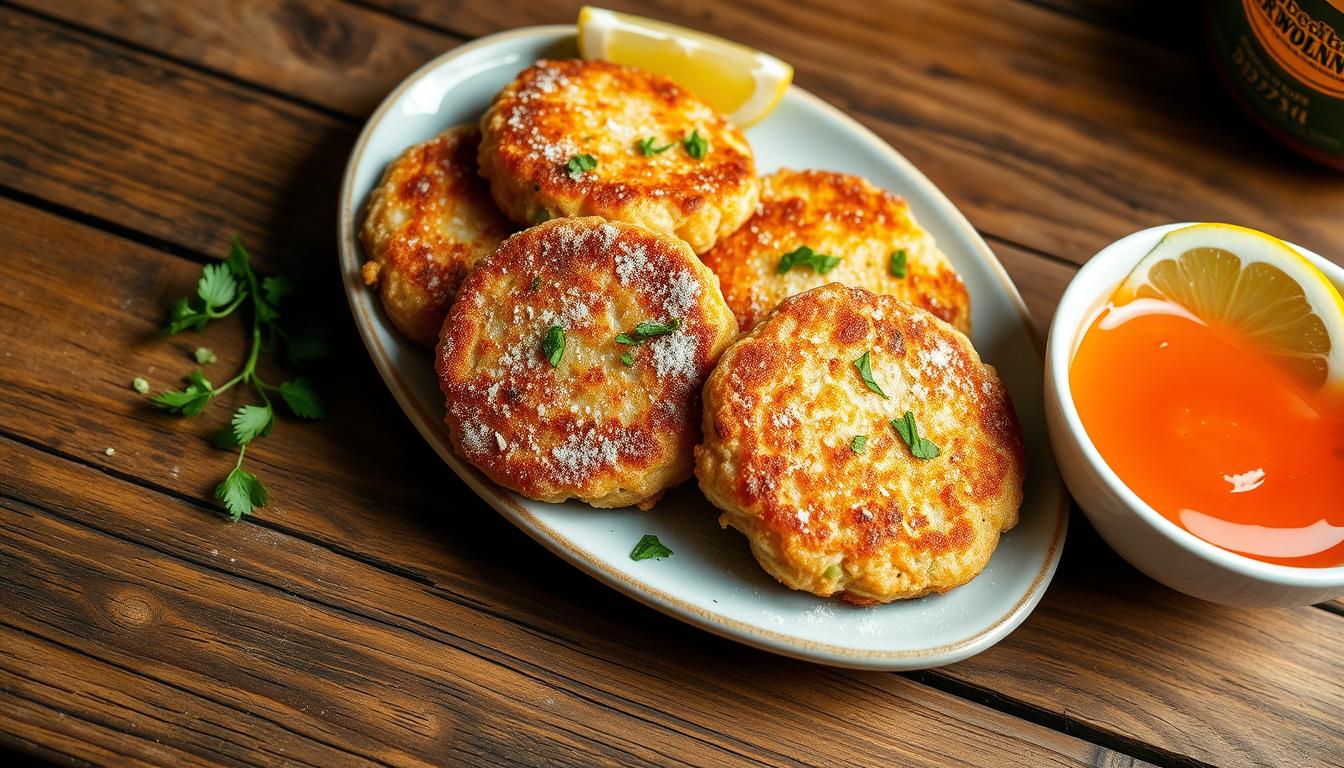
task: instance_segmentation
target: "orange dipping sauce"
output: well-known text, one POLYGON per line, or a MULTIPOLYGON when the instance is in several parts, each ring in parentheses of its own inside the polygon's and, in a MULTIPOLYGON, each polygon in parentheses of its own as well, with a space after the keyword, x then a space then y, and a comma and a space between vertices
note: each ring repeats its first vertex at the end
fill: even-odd
POLYGON ((1071 364, 1070 381, 1074 401, 1086 431, 1103 458, 1129 488, 1165 517, 1212 544, 1259 560, 1293 566, 1326 567, 1344 564, 1344 399, 1310 391, 1252 347, 1225 330, 1206 325, 1178 305, 1153 299, 1140 299, 1102 310, 1084 334, 1071 364))

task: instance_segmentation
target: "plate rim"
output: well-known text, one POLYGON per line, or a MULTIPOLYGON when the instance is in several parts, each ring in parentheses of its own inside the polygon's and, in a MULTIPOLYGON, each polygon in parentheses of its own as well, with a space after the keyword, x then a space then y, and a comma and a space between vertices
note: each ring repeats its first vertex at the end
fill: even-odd
MULTIPOLYGON (((357 277, 361 255, 354 218, 354 177, 372 134, 404 92, 451 61, 477 50, 520 38, 561 38, 576 35, 573 25, 555 24, 521 27, 487 35, 450 49, 416 69, 389 92, 365 123, 353 147, 342 176, 338 205, 338 257, 343 287, 362 340, 383 381, 408 417, 426 442, 478 496, 549 551, 596 580, 638 602, 705 631, 767 651, 807 661, 852 668, 889 671, 922 669, 960 661, 989 648, 1017 628, 1040 602, 1057 569, 1067 533, 1070 509, 1069 496, 1054 464, 1050 466, 1058 493, 1055 528, 1044 561, 1022 596, 1000 616, 973 635, 938 646, 915 649, 864 649, 800 638, 693 605, 612 568, 533 515, 509 492, 491 483, 473 467, 460 460, 436 431, 442 420, 423 410, 374 332, 370 293, 357 277)), ((918 168, 866 126, 809 91, 791 83, 789 93, 857 130, 860 137, 905 173, 956 224, 1007 293, 1039 361, 1044 367, 1044 343, 1036 334, 1023 298, 1002 264, 959 209, 918 168)))

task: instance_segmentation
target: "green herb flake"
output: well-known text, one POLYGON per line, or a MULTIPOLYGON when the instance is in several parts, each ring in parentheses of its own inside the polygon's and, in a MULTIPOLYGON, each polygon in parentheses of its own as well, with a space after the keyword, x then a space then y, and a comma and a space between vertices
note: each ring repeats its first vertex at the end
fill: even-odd
POLYGON ((910 449, 913 456, 917 458, 926 460, 936 458, 940 453, 939 446, 919 435, 914 415, 911 411, 906 411, 900 419, 893 419, 890 423, 910 449))
POLYGON ((564 329, 558 325, 552 325, 546 331, 542 339, 541 348, 542 354, 546 357, 553 368, 558 366, 565 350, 566 338, 564 329))
POLYGON ((597 167, 597 158, 589 154, 579 154, 571 157, 567 164, 568 173, 571 179, 578 180, 583 177, 585 173, 594 169, 597 167))
POLYGON ((655 535, 648 534, 642 537, 630 553, 630 559, 636 561, 654 558, 662 559, 673 555, 672 551, 661 543, 655 535))
POLYGON ((239 408, 234 414, 231 420, 235 440, 239 446, 250 444, 255 438, 269 434, 274 425, 274 413, 271 405, 246 405, 239 408))
POLYGON ((906 249, 899 249, 890 253, 889 269, 892 276, 899 278, 905 278, 907 274, 907 259, 908 257, 906 249))
POLYGON ((632 331, 619 334, 615 337, 616 343, 624 345, 638 345, 649 339, 673 333, 680 328, 681 323, 680 319, 673 319, 665 323, 653 321, 645 321, 637 324, 632 331))
POLYGON ((621 355, 620 360, 622 364, 628 367, 633 366, 635 361, 633 353, 627 352, 621 355))
POLYGON ((841 566, 838 564, 832 564, 827 567, 823 573, 823 578, 833 581, 834 580, 839 579, 843 572, 841 566))
POLYGON ((693 130, 690 134, 683 139, 682 143, 685 150, 688 155, 695 159, 700 160, 704 159, 708 151, 708 142, 698 134, 698 130, 693 130))
MULTIPOLYGON (((256 507, 264 507, 268 502, 268 493, 263 483, 254 475, 243 470, 240 466, 236 466, 216 489, 215 497, 222 502, 229 512, 232 519, 236 521, 246 514, 250 514, 256 507)), ((239 463, 241 466, 241 452, 239 463)))
POLYGON ((853 452, 857 454, 863 453, 866 449, 867 435, 855 435, 850 442, 850 447, 853 452))
POLYGON ((541 284, 541 278, 537 276, 533 277, 530 283, 530 291, 537 291, 541 284))
POLYGON ((809 246, 804 245, 781 256, 775 273, 781 275, 796 267, 804 266, 809 267, 819 274, 826 274, 837 266, 841 261, 840 257, 829 256, 815 253, 809 246))
POLYGON ((655 146, 657 140, 653 137, 648 137, 638 141, 638 148, 644 157, 651 157, 663 153, 674 146, 675 142, 659 147, 655 146))
POLYGON ((206 347, 201 346, 196 348, 193 354, 195 359, 198 364, 203 365, 211 364, 217 362, 217 357, 213 351, 206 347))
POLYGON ((137 377, 133 379, 131 386, 137 392, 141 394, 146 394, 150 391, 150 386, 147 380, 142 377, 137 377))
POLYGON ((873 378, 871 367, 871 360, 870 351, 866 351, 861 357, 853 361, 853 364, 857 369, 865 385, 872 391, 880 395, 885 399, 890 399, 873 378))

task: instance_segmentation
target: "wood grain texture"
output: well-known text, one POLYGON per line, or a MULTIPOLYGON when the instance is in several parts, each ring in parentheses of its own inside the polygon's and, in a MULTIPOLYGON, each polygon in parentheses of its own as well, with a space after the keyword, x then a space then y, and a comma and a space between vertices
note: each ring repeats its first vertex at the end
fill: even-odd
MULTIPOLYGON (((1177 595, 1148 582, 1104 550, 1077 518, 1062 571, 1035 615, 1007 641, 980 657, 942 671, 937 679, 1060 716, 1083 728, 1170 756, 1221 763, 1277 763, 1306 754, 1321 757, 1341 732, 1331 712, 1344 706, 1344 690, 1329 682, 1335 660, 1344 656, 1341 617, 1318 610, 1255 612, 1216 608, 1177 595), (1259 707, 1264 700, 1283 702, 1283 709, 1265 713, 1259 707), (1175 640, 1185 656, 1169 654, 1175 640)), ((248 453, 271 487, 274 504, 256 516, 267 525, 428 586, 440 598, 502 613, 524 627, 590 650, 604 664, 581 676, 591 686, 613 666, 658 665, 695 651, 713 657, 731 645, 662 618, 632 626, 620 619, 640 609, 540 550, 470 494, 411 430, 371 370, 339 303, 324 316, 341 331, 341 367, 329 394, 333 419, 319 424, 286 424, 248 453)), ((127 385, 133 375, 148 375, 158 386, 168 375, 189 369, 193 335, 165 342, 154 333, 172 296, 189 289, 199 267, 23 206, 0 202, 0 216, 14 223, 15 238, 0 247, 10 271, 13 298, 0 297, 0 333, 29 340, 13 347, 0 378, 0 421, 20 439, 49 447, 122 477, 142 479, 183 499, 206 499, 229 462, 204 439, 224 416, 189 423, 148 411, 127 385), (64 324, 71 301, 87 308, 80 326, 64 324), (96 264, 80 258, 89 252, 104 255, 96 264)), ((221 323, 203 338, 225 360, 240 359, 238 329, 221 323)), ((309 594, 278 559, 266 581, 309 594)), ((742 648, 732 658, 764 671, 780 661, 742 648)), ((218 537, 234 529, 213 525, 211 507, 193 512, 218 537)), ((431 605, 405 609, 418 620, 439 610, 431 605)), ((713 688, 723 683, 709 674, 687 686, 713 688)), ((169 549, 179 522, 160 533, 169 549)), ((538 651, 528 663, 546 667, 546 654, 538 651)))
POLYGON ((215 79, 187 68, 49 23, 12 9, 0 8, 0 82, 0 184, 190 250, 217 253, 235 231, 262 254, 283 253, 295 264, 331 256, 334 239, 334 215, 341 169, 356 134, 352 125, 273 96, 215 79))
POLYGON ((64 0, 16 0, 19 5, 59 19, 267 89, 278 91, 328 109, 360 118, 370 113, 398 81, 426 61, 462 42, 460 38, 405 23, 378 12, 330 0, 88 0, 75 3, 64 0))
POLYGON ((505 606, 488 611, 278 532, 247 523, 223 527, 189 504, 135 487, 97 471, 6 441, 0 454, 4 477, 24 477, 22 487, 0 479, 0 559, 11 596, 0 609, 0 634, 8 651, 0 655, 0 691, 22 688, 23 712, 0 708, 8 730, 29 731, 43 720, 30 711, 62 708, 79 739, 144 762, 426 765, 452 761, 505 765, 656 764, 859 765, 876 762, 933 766, 950 764, 1077 765, 1118 758, 1105 750, 894 676, 842 672, 772 657, 722 641, 699 642, 676 651, 664 640, 608 658, 611 649, 632 639, 631 625, 646 630, 676 623, 633 604, 624 612, 625 631, 579 643, 515 622, 505 606), (54 647, 80 678, 92 684, 73 692, 50 667, 54 647), (54 515, 31 507, 35 499, 54 515))

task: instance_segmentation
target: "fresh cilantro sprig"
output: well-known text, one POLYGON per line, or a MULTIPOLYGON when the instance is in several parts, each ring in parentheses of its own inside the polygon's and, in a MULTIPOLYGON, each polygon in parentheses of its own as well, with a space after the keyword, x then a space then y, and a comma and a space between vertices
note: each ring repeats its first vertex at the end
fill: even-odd
POLYGON ((781 255, 775 274, 782 275, 795 267, 804 266, 810 267, 819 274, 826 274, 837 266, 842 261, 839 257, 817 254, 809 246, 803 245, 793 251, 781 255))
MULTIPOLYGON (((259 278, 251 268, 249 254, 235 236, 226 262, 204 266, 195 297, 181 298, 173 307, 165 333, 172 335, 186 330, 202 330, 208 322, 228 317, 245 304, 249 306, 249 353, 237 375, 215 387, 198 367, 186 376, 183 389, 162 392, 150 398, 155 407, 187 417, 198 416, 215 397, 239 385, 251 388, 262 402, 245 405, 233 413, 229 425, 214 436, 217 447, 239 450, 234 467, 214 492, 234 521, 269 502, 269 493, 259 477, 242 469, 247 447, 259 438, 270 434, 275 425, 274 397, 282 401, 294 415, 308 420, 325 417, 325 408, 312 384, 301 376, 274 386, 262 380, 256 371, 262 352, 273 353, 282 344, 289 360, 296 363, 323 355, 323 343, 302 337, 292 338, 278 325, 278 307, 293 291, 293 284, 284 276, 259 278)), ((203 366, 217 359, 212 351, 200 346, 194 355, 203 366)))

